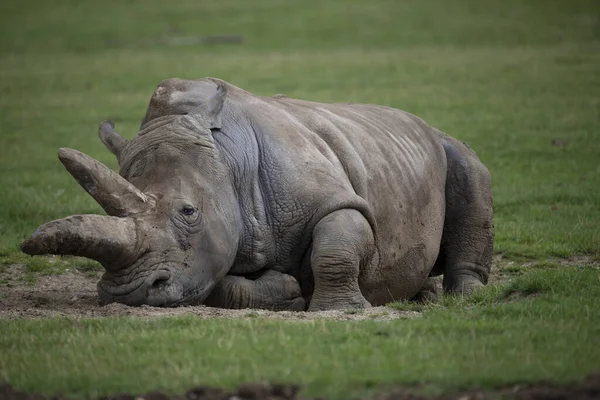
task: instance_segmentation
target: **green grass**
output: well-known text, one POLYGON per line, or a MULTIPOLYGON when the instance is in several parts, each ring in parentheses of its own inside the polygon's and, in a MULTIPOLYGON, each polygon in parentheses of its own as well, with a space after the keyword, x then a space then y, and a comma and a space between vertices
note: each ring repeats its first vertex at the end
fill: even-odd
POLYGON ((299 383, 303 386, 302 394, 343 399, 401 385, 414 385, 425 382, 427 392, 453 391, 466 386, 491 387, 548 378, 560 383, 571 382, 599 368, 600 354, 597 340, 600 335, 600 311, 596 304, 600 294, 600 270, 592 268, 572 268, 559 271, 536 271, 524 275, 507 287, 490 287, 470 298, 448 298, 427 310, 422 318, 404 319, 390 322, 278 321, 255 318, 240 320, 202 320, 192 316, 175 318, 141 319, 114 318, 90 320, 62 319, 0 321, 0 352, 0 377, 21 389, 49 393, 67 393, 73 396, 95 396, 124 391, 141 394, 155 388, 176 394, 201 384, 232 388, 241 382, 264 380, 299 383), (509 294, 522 293, 518 301, 509 294))
MULTIPOLYGON (((97 277, 99 272, 103 270, 102 266, 97 262, 83 258, 67 256, 37 257, 30 257, 24 254, 12 252, 8 254, 0 253, 0 274, 4 274, 10 266, 15 265, 24 266, 23 275, 16 278, 27 282, 31 285, 35 284, 39 275, 48 275, 61 274, 71 269, 75 269, 79 271, 87 273, 90 277, 97 277)), ((4 275, 0 281, 0 285, 5 284, 10 284, 16 277, 9 275, 4 275)))
POLYGON ((449 6, 443 0, 418 2, 362 1, 245 2, 237 1, 200 4, 190 1, 168 6, 159 1, 101 2, 4 2, 0 7, 0 88, 3 94, 0 100, 0 187, 0 252, 16 252, 18 243, 46 221, 75 213, 101 212, 100 208, 80 189, 56 159, 57 147, 75 147, 116 168, 116 161, 95 136, 97 123, 110 116, 124 136, 133 137, 153 89, 163 79, 175 76, 190 78, 218 76, 261 95, 280 93, 320 101, 361 101, 395 106, 421 116, 431 124, 469 143, 492 172, 495 204, 496 250, 510 256, 545 257, 600 253, 600 172, 596 156, 600 153, 599 117, 600 99, 600 41, 597 26, 600 9, 594 1, 458 1, 449 6), (200 36, 232 33, 244 36, 243 44, 210 46, 166 46, 155 39, 160 36, 200 36), (552 146, 554 138, 560 138, 565 146, 552 146))
POLYGON ((225 0, 216 2, 140 0, 118 1, 5 1, 0 6, 0 272, 10 264, 25 264, 28 281, 43 273, 59 273, 68 267, 97 269, 97 264, 73 258, 28 258, 18 252, 18 244, 44 222, 76 213, 101 213, 101 209, 73 180, 56 159, 58 147, 74 147, 115 168, 117 163, 96 137, 97 123, 110 116, 125 137, 134 136, 154 88, 163 78, 217 76, 260 95, 282 94, 318 101, 355 101, 388 105, 407 110, 471 146, 492 172, 497 252, 516 262, 505 271, 516 279, 510 288, 491 288, 469 299, 447 298, 434 305, 397 304, 399 308, 417 307, 426 317, 392 322, 269 322, 250 312, 245 321, 199 320, 192 317, 151 320, 143 319, 0 321, 0 378, 27 390, 89 396, 110 391, 164 389, 177 392, 196 384, 232 385, 254 379, 301 382, 308 393, 342 398, 347 394, 424 381, 441 391, 467 385, 486 386, 536 379, 572 380, 600 367, 598 349, 592 345, 598 336, 598 269, 564 268, 556 258, 585 254, 600 261, 600 3, 594 0, 512 0, 334 1, 225 0), (220 34, 242 35, 242 44, 169 46, 162 38, 195 38, 220 34))

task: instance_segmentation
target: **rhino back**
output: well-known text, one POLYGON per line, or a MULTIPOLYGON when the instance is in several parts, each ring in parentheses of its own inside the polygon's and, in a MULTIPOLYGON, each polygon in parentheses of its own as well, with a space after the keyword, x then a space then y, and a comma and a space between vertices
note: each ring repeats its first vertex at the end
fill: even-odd
POLYGON ((416 278, 427 275, 437 257, 444 219, 444 188, 446 176, 446 161, 443 149, 431 128, 415 116, 392 108, 357 104, 321 104, 282 97, 270 98, 257 97, 233 87, 230 91, 229 115, 226 119, 232 128, 246 131, 253 139, 245 144, 246 152, 254 152, 248 157, 257 159, 255 184, 258 188, 254 194, 264 205, 264 215, 257 217, 258 224, 266 225, 272 240, 262 238, 265 251, 263 258, 276 269, 293 273, 310 244, 312 229, 319 220, 332 211, 344 208, 354 208, 362 212, 373 227, 379 252, 377 263, 388 270, 387 279, 413 272, 416 278))

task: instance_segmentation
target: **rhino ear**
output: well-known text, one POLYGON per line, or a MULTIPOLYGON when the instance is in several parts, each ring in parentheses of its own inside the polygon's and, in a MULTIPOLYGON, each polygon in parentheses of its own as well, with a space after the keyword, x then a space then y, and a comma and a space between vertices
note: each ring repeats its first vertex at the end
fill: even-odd
POLYGON ((100 123, 98 134, 100 138, 103 143, 118 159, 123 149, 127 143, 127 140, 122 137, 115 131, 113 122, 109 120, 100 123))
POLYGON ((210 125, 210 129, 221 129, 221 117, 220 115, 227 93, 225 86, 219 83, 215 92, 208 102, 207 107, 207 115, 210 125))

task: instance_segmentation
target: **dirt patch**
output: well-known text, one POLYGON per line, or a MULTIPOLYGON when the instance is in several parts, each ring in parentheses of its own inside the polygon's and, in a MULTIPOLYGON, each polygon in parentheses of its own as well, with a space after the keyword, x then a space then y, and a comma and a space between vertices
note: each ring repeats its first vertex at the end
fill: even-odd
POLYGON ((540 293, 534 292, 522 293, 524 292, 515 292, 508 294, 503 300, 503 302, 508 303, 524 301, 525 300, 534 298, 540 296, 540 293))
MULTIPOLYGON (((39 318, 57 316, 80 317, 133 316, 145 317, 183 315, 191 314, 203 318, 266 318, 295 320, 299 321, 321 319, 350 320, 387 320, 419 317, 421 313, 414 311, 401 311, 386 307, 378 307, 362 310, 330 311, 312 313, 302 312, 274 312, 263 310, 229 310, 212 308, 204 306, 191 306, 175 308, 164 308, 144 306, 140 307, 129 307, 121 304, 99 305, 96 286, 101 274, 98 270, 82 272, 75 269, 68 270, 62 274, 48 275, 37 275, 34 284, 28 283, 25 268, 21 263, 7 266, 0 275, 0 318, 39 318)), ((522 263, 505 259, 500 255, 495 255, 489 284, 501 284, 512 278, 524 268, 535 267, 530 263, 522 263)), ((576 256, 568 259, 544 260, 548 265, 565 266, 593 265, 600 266, 600 262, 588 256, 576 256)), ((441 277, 437 283, 441 291, 441 277)))
MULTIPOLYGON (((467 390, 447 395, 435 396, 423 396, 413 393, 413 391, 404 389, 390 393, 373 396, 371 400, 474 400, 497 399, 538 400, 544 399, 563 400, 590 400, 600 398, 600 372, 589 376, 583 381, 567 386, 559 386, 543 382, 530 383, 523 385, 515 385, 493 390, 467 390)), ((299 386, 258 383, 244 384, 231 393, 220 389, 205 387, 195 388, 189 391, 183 396, 169 396, 158 392, 154 392, 142 395, 116 394, 98 399, 101 400, 247 400, 299 400, 303 399, 309 400, 305 397, 298 397, 299 386)), ((0 398, 7 400, 48 400, 45 396, 20 392, 13 389, 8 385, 0 386, 0 398)), ((58 400, 62 397, 51 397, 58 400)))
POLYGON ((506 283, 514 277, 530 268, 553 268, 568 267, 589 266, 600 267, 600 260, 588 255, 577 255, 562 259, 554 258, 549 259, 521 261, 504 258, 504 254, 496 254, 493 259, 492 266, 492 272, 490 275, 488 283, 493 285, 506 283))
POLYGON ((174 308, 165 308, 145 306, 139 307, 131 307, 116 303, 103 306, 99 304, 96 288, 96 284, 100 277, 100 273, 81 272, 76 270, 70 270, 59 275, 37 276, 35 284, 29 284, 22 279, 25 275, 23 266, 17 264, 9 267, 0 278, 9 282, 0 286, 0 318, 14 319, 19 318, 38 318, 60 316, 89 318, 93 317, 120 316, 147 317, 162 316, 195 315, 201 318, 224 318, 228 319, 247 318, 263 318, 305 321, 320 319, 351 320, 387 320, 420 317, 420 313, 413 311, 401 311, 386 307, 378 307, 362 310, 307 312, 275 312, 264 310, 231 310, 214 308, 203 306, 190 306, 174 308))

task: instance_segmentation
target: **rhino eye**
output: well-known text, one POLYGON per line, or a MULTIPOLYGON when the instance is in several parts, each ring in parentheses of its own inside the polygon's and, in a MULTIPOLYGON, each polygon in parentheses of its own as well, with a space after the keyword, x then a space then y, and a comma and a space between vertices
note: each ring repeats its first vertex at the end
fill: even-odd
POLYGON ((181 211, 183 215, 189 216, 193 215, 196 211, 196 207, 195 209, 193 206, 187 205, 183 207, 181 211))

